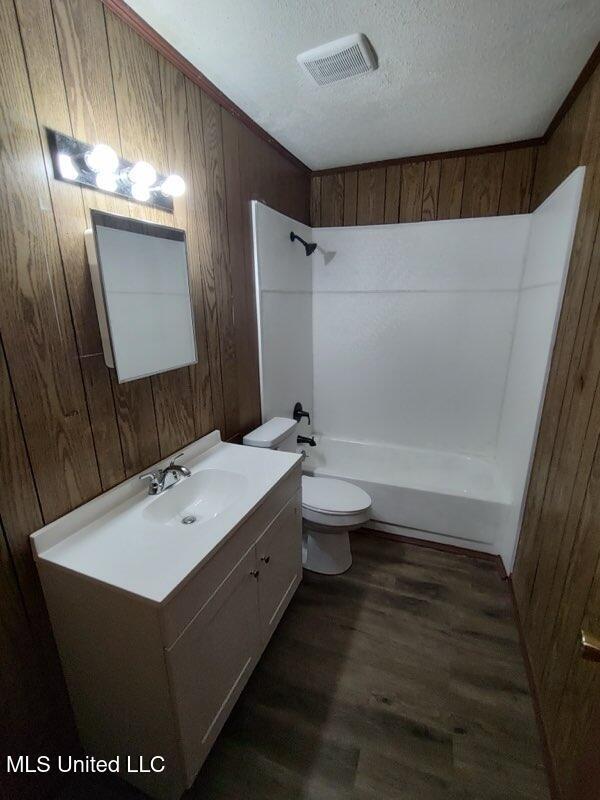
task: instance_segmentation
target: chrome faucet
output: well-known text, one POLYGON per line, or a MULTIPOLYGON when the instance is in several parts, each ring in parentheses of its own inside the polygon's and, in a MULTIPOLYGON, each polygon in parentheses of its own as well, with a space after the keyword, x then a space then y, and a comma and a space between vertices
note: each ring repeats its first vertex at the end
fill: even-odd
POLYGON ((182 452, 174 458, 166 468, 157 470, 140 476, 139 480, 150 479, 148 495, 156 495, 161 493, 169 488, 179 481, 181 476, 188 477, 192 474, 189 469, 174 462, 179 458, 185 454, 182 452))

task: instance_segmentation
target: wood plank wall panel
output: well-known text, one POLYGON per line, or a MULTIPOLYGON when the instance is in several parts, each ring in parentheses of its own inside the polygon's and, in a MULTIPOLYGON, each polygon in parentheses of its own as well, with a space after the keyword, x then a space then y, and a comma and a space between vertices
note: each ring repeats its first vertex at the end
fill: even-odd
POLYGON ((385 167, 358 171, 357 219, 357 225, 381 224, 384 220, 386 173, 385 167))
POLYGON ((197 292, 203 296, 210 376, 210 384, 212 399, 213 423, 220 431, 225 429, 225 413, 221 369, 221 347, 219 327, 219 314, 215 276, 215 266, 212 261, 212 245, 209 226, 207 193, 208 187, 203 138, 202 103, 202 94, 199 88, 186 78, 186 90, 190 144, 190 184, 189 199, 192 209, 194 223, 197 233, 195 263, 197 267, 197 292))
POLYGON ((537 148, 528 147, 479 155, 450 157, 395 164, 386 167, 364 168, 312 177, 311 190, 311 218, 313 227, 333 225, 363 225, 448 219, 475 216, 522 213, 528 211, 531 201, 537 148))
POLYGON ((226 210, 228 225, 228 239, 230 259, 233 324, 236 358, 235 365, 238 390, 237 396, 238 430, 250 428, 256 412, 248 392, 242 390, 252 382, 251 345, 252 338, 248 334, 251 323, 246 312, 247 304, 247 297, 250 288, 245 268, 244 233, 244 220, 247 216, 246 199, 242 199, 239 148, 239 132, 238 123, 230 113, 221 108, 225 181, 226 187, 226 210))
POLYGON ((570 786, 576 775, 592 719, 592 705, 600 695, 600 680, 597 669, 579 658, 577 641, 580 628, 588 624, 593 631, 600 630, 600 540, 598 536, 598 518, 600 511, 600 265, 600 70, 596 70, 547 144, 538 154, 531 203, 540 203, 577 165, 587 166, 580 211, 529 486, 513 581, 542 711, 543 720, 560 788, 566 798, 572 796, 570 786))
MULTIPOLYGON (((266 183, 262 161, 262 149, 259 142, 255 142, 247 130, 234 120, 237 134, 240 180, 240 196, 244 198, 241 219, 243 235, 244 258, 246 262, 252 262, 251 241, 251 217, 249 201, 258 200, 270 205, 267 200, 266 183)), ((243 304, 239 309, 247 331, 257 332, 257 322, 254 283, 246 283, 243 295, 238 300, 243 304)), ((244 368, 251 374, 257 373, 259 364, 258 337, 255 333, 247 338, 244 368)), ((256 391, 247 391, 244 403, 245 407, 244 416, 248 419, 260 419, 260 393, 257 386, 256 391)))
POLYGON ((317 227, 321 226, 321 188, 322 180, 320 176, 317 176, 311 179, 311 194, 310 217, 311 224, 313 227, 317 227))
POLYGON ((424 221, 436 220, 438 217, 438 212, 441 170, 441 160, 432 160, 425 163, 424 172, 423 195, 422 201, 421 218, 424 221))
POLYGON ((461 217, 466 218, 497 215, 499 211, 499 203, 503 180, 505 153, 499 152, 466 157, 466 162, 461 211, 461 217))
POLYGON ((440 172, 440 181, 437 219, 454 219, 460 217, 464 184, 466 160, 464 156, 459 156, 442 160, 440 172))
POLYGON ((220 362, 224 408, 224 427, 226 432, 239 431, 239 421, 235 343, 234 338, 233 300, 227 220, 222 124, 220 107, 206 95, 202 95, 202 114, 207 186, 208 218, 211 249, 211 261, 213 266, 219 325, 220 362))
POLYGON ((357 213, 358 185, 358 173, 355 171, 349 171, 344 174, 344 207, 343 226, 349 226, 356 225, 357 213))
MULTIPOLYGON (((278 210, 309 223, 310 177, 209 98, 97 0, 0 0, 0 96, 3 139, 0 151, 0 261, 0 483, 0 577, 2 686, 10 689, 10 740, 15 742, 14 752, 28 752, 18 730, 29 738, 30 752, 53 752, 52 745, 72 733, 64 687, 29 544, 29 533, 219 425, 225 438, 237 438, 261 421, 249 201, 258 198, 278 210), (83 239, 92 208, 153 220, 186 228, 199 362, 192 367, 121 385, 104 363, 83 239), (90 142, 104 141, 128 158, 150 160, 162 171, 183 174, 189 190, 175 202, 174 215, 53 180, 43 126, 55 128, 90 142)), ((30 777, 13 795, 43 797, 43 790, 30 777)), ((339 205, 336 218, 343 219, 345 206, 339 205)))
POLYGON ((179 102, 185 107, 185 122, 187 130, 183 156, 183 175, 187 176, 186 201, 187 225, 186 229, 192 302, 194 317, 198 362, 190 368, 194 420, 197 437, 203 435, 222 422, 222 393, 218 371, 218 351, 211 351, 212 340, 209 336, 208 322, 209 312, 205 288, 205 267, 210 256, 208 244, 207 219, 207 208, 205 202, 205 190, 202 139, 198 140, 201 135, 201 121, 197 120, 198 107, 190 99, 187 78, 180 75, 179 92, 184 93, 179 102), (215 415, 215 406, 220 416, 215 415))
POLYGON ((421 220, 423 197, 424 175, 424 162, 417 162, 403 165, 401 175, 401 189, 398 222, 415 222, 421 220))
POLYGON ((506 151, 504 170, 499 203, 499 214, 528 213, 530 209, 532 188, 536 159, 537 148, 530 147, 506 151))
POLYGON ((402 169, 400 165, 394 165, 386 168, 385 189, 384 214, 384 223, 398 223, 400 201, 400 193, 402 177, 402 169))
MULTIPOLYGON (((212 427, 212 402, 208 388, 209 380, 204 308, 202 300, 194 302, 194 298, 197 293, 193 285, 198 282, 198 272, 197 261, 192 255, 191 241, 196 228, 187 224, 191 216, 188 212, 189 196, 187 192, 183 196, 174 199, 173 225, 188 231, 187 243, 191 290, 194 304, 194 318, 198 364, 176 372, 186 398, 182 405, 184 416, 179 425, 170 426, 171 431, 185 429, 197 438, 212 427), (210 413, 207 413, 207 401, 210 405, 210 413), (195 391, 198 384, 202 387, 199 391, 195 391)), ((168 173, 187 174, 189 137, 187 117, 187 100, 184 76, 171 64, 159 55, 160 81, 168 167, 168 173)), ((176 439, 170 449, 171 453, 180 445, 181 439, 176 439)), ((160 429, 160 418, 166 413, 163 408, 162 413, 157 410, 157 424, 160 429)), ((166 446, 163 440, 161 447, 166 446)))
POLYGON ((339 226, 343 225, 344 213, 344 176, 340 174, 323 175, 321 194, 321 224, 324 226, 339 226))
POLYGON ((32 620, 45 616, 40 600, 40 589, 37 573, 32 562, 28 537, 30 532, 44 525, 15 399, 11 384, 4 352, 0 345, 0 443, 10 443, 11 447, 0 447, 0 485, 5 486, 14 486, 14 491, 0 491, 0 518, 3 522, 4 532, 14 568, 18 577, 25 606, 32 620), (15 482, 15 474, 19 478, 15 482))

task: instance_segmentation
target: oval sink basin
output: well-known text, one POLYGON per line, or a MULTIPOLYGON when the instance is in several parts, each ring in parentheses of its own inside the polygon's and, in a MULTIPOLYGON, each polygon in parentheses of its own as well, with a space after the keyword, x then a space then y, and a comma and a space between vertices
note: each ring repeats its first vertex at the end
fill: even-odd
POLYGON ((146 508, 143 513, 145 517, 155 522, 168 525, 180 525, 185 520, 191 527, 212 520, 236 502, 247 485, 247 477, 238 473, 215 469, 205 469, 197 472, 188 478, 181 478, 179 482, 155 498, 146 508))

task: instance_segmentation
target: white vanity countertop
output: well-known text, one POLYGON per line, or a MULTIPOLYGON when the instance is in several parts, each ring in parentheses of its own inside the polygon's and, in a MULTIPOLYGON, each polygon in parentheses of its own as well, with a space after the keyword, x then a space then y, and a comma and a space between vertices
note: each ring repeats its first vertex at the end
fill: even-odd
MULTIPOLYGON (((213 554, 261 503, 268 492, 297 465, 301 457, 294 453, 265 450, 220 442, 220 433, 216 431, 184 449, 186 455, 177 462, 191 469, 192 477, 180 479, 179 483, 157 496, 149 496, 147 483, 140 483, 137 475, 31 535, 35 559, 53 564, 156 603, 163 603, 213 554), (179 522, 165 523, 148 514, 152 504, 165 501, 168 495, 204 470, 215 470, 233 473, 235 491, 224 491, 226 506, 217 516, 188 525, 179 522)), ((163 467, 170 458, 159 462, 163 467)))

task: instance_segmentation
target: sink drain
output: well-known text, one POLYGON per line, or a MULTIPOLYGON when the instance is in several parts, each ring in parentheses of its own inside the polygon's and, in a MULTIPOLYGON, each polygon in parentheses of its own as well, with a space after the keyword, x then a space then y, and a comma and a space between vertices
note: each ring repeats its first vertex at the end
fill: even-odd
POLYGON ((197 517, 193 515, 189 515, 182 518, 182 524, 188 525, 193 523, 196 522, 197 517))

